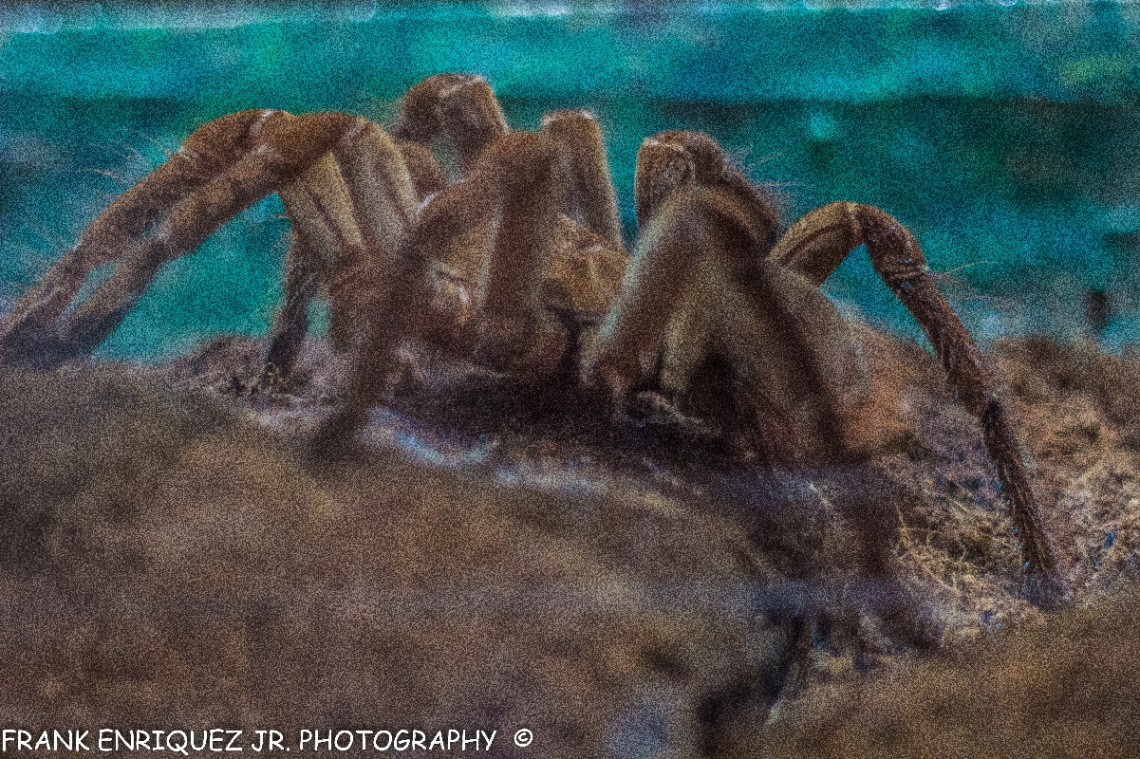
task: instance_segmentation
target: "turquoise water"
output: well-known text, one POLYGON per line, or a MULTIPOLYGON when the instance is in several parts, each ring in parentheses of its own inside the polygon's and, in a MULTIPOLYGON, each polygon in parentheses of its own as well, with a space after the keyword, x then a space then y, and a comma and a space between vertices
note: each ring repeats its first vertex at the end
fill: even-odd
MULTIPOLYGON (((778 187, 788 220, 834 199, 879 204, 914 230, 968 325, 986 338, 1041 331, 1070 337, 1089 330, 1083 306, 1089 291, 1104 291, 1110 308, 1100 339, 1111 350, 1140 340, 1140 5, 1111 3, 953 4, 938 2, 883 7, 766 3, 679 4, 657 11, 649 4, 326 4, 317 9, 275 4, 255 14, 227 4, 177 10, 110 4, 0 6, 0 299, 9 302, 40 276, 109 200, 162 161, 194 127, 226 112, 253 107, 351 111, 390 123, 401 92, 423 77, 444 71, 472 71, 489 78, 515 128, 535 128, 545 109, 588 106, 601 117, 627 226, 632 235, 632 171, 641 138, 670 127, 706 130, 728 147, 755 180, 778 187)), ((100 354, 151 359, 184 351, 200 339, 227 332, 265 334, 278 302, 286 226, 278 200, 270 198, 223 228, 197 252, 169 266, 100 354)), ((865 316, 909 335, 918 332, 858 254, 825 287, 865 316)))

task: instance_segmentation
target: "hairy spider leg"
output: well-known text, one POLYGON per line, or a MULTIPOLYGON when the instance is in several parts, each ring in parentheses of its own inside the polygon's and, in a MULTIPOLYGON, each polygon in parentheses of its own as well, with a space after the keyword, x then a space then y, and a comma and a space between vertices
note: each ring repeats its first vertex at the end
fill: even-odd
POLYGON ((307 309, 320 281, 327 282, 332 306, 330 336, 337 351, 351 350, 368 299, 390 297, 400 248, 416 218, 418 199, 401 151, 385 132, 368 120, 359 118, 327 154, 319 158, 297 180, 277 189, 294 229, 294 240, 287 257, 285 302, 276 319, 262 380, 270 382, 289 375, 308 329, 307 309))
POLYGON ((940 292, 914 236, 893 217, 874 207, 840 201, 815 210, 795 223, 772 250, 770 259, 795 271, 816 285, 822 284, 853 249, 865 244, 875 271, 906 306, 927 335, 963 406, 981 420, 986 448, 995 463, 1021 549, 1030 584, 1029 597, 1039 603, 1053 603, 1067 594, 1055 555, 1043 528, 1017 440, 1005 409, 993 391, 990 377, 978 346, 940 292))
MULTIPOLYGON (((721 150, 710 137, 693 132, 666 132, 644 140, 638 152, 635 176, 635 203, 640 234, 631 264, 625 272, 619 298, 609 311, 595 339, 583 355, 583 376, 587 383, 607 387, 615 398, 622 397, 656 365, 678 304, 696 273, 696 263, 702 252, 716 245, 714 230, 707 225, 703 213, 699 206, 689 209, 683 204, 670 205, 671 211, 665 215, 657 214, 679 189, 711 184, 725 172, 721 150)), ((706 345, 711 317, 687 323, 685 331, 701 346, 706 345)))
POLYGON ((354 118, 341 114, 317 114, 303 117, 284 116, 266 125, 257 146, 232 165, 176 204, 148 241, 126 258, 111 277, 61 325, 61 339, 79 356, 94 349, 114 331, 132 308, 164 264, 195 249, 222 224, 263 197, 289 184, 325 154, 352 126, 354 118))
MULTIPOLYGON (((485 151, 510 131, 498 100, 486 80, 472 74, 439 74, 412 86, 402 101, 400 122, 392 129, 395 136, 421 148, 439 138, 453 150, 459 162, 462 177, 470 176, 485 151)), ((558 149, 561 174, 567 185, 563 209, 568 217, 599 235, 606 244, 618 251, 624 251, 619 211, 601 130, 594 115, 589 110, 561 110, 544 114, 542 132, 558 149)))
POLYGON ((461 175, 466 175, 474 170, 484 150, 510 131, 501 107, 490 85, 481 76, 470 74, 439 74, 424 80, 412 87, 401 101, 400 119, 391 131, 396 138, 426 145, 441 136, 446 137, 455 153, 461 175))
POLYGON ((496 187, 499 200, 499 220, 483 272, 478 314, 479 334, 475 357, 490 366, 526 376, 545 377, 556 367, 566 335, 544 307, 542 296, 543 266, 551 251, 558 225, 562 185, 555 151, 549 141, 530 133, 514 133, 501 139, 487 150, 484 171, 496 187))
POLYGON ((544 114, 542 121, 542 134, 549 138, 556 147, 566 181, 565 212, 567 216, 596 233, 610 246, 619 251, 624 249, 620 215, 601 128, 594 114, 587 110, 560 110, 544 114))
POLYGON ((429 150, 420 144, 406 140, 396 140, 396 144, 400 151, 411 178, 417 199, 421 204, 430 196, 442 190, 447 184, 447 178, 439 164, 429 150))
MULTIPOLYGON (((389 136, 374 123, 359 118, 355 127, 335 146, 332 157, 347 187, 352 217, 364 238, 364 246, 343 248, 337 259, 339 264, 330 277, 330 293, 333 305, 333 330, 344 333, 353 328, 364 304, 373 299, 387 300, 393 296, 403 243, 416 220, 418 204, 411 178, 399 150, 389 136), (338 323, 338 308, 342 312, 338 323)), ((307 188, 314 183, 306 176, 303 180, 307 188)))
POLYGON ((92 351, 115 330, 165 263, 197 248, 215 229, 248 206, 272 192, 284 190, 284 201, 303 236, 332 246, 333 275, 364 271, 374 280, 383 278, 383 261, 392 257, 379 251, 405 232, 416 207, 406 169, 395 186, 406 189, 391 209, 367 205, 376 171, 397 171, 404 167, 390 140, 366 120, 344 114, 328 113, 297 117, 281 112, 268 112, 259 117, 256 145, 178 200, 147 240, 135 244, 109 279, 85 302, 63 318, 40 343, 48 347, 55 363, 92 351), (378 141, 383 141, 396 155, 384 158, 378 141), (340 175, 341 167, 351 180, 347 185, 340 175), (306 179, 292 186, 304 174, 306 179))
POLYGON ((521 132, 508 134, 489 148, 469 176, 445 189, 427 205, 406 242, 394 283, 403 297, 373 300, 361 349, 356 351, 346 404, 319 429, 312 448, 321 455, 336 449, 366 422, 368 410, 379 403, 393 371, 398 343, 405 338, 424 338, 526 382, 546 379, 558 368, 567 343, 567 332, 545 309, 542 300, 542 269, 557 230, 560 195, 556 155, 552 145, 540 135, 521 132), (478 266, 471 308, 451 303, 465 287, 440 283, 433 268, 438 257, 456 249, 463 252, 456 264, 478 266))
MULTIPOLYGON (((362 216, 360 224, 382 227, 370 238, 376 250, 394 251, 396 242, 409 232, 407 219, 417 213, 412 206, 447 186, 442 171, 429 152, 417 143, 395 141, 398 158, 389 138, 370 121, 368 127, 345 139, 335 171, 326 164, 320 169, 314 167, 294 186, 280 191, 295 231, 286 262, 284 303, 275 320, 269 350, 259 384, 270 387, 291 374, 309 326, 309 305, 329 277, 335 277, 328 289, 343 293, 345 283, 355 283, 356 302, 368 293, 359 272, 348 270, 336 277, 328 265, 323 266, 316 250, 337 250, 345 238, 355 238, 356 215, 362 216), (329 193, 321 187, 340 188, 346 180, 354 213, 351 220, 342 213, 338 224, 344 229, 339 232, 327 223, 332 217, 328 204, 337 208, 336 198, 325 198, 320 208, 313 203, 329 193), (405 173, 412 183, 414 202, 407 197, 405 173), (395 237, 383 242, 384 228, 395 237), (379 216, 369 220, 369 213, 379 216), (350 158, 356 152, 358 160, 350 158)), ((351 305, 353 298, 334 298, 331 335, 336 348, 345 350, 356 320, 351 305)), ((381 264, 374 279, 389 282, 381 264)))
POLYGON ((305 244, 294 230, 285 263, 284 301, 275 318, 271 334, 270 346, 258 384, 262 387, 274 387, 292 373, 309 328, 309 305, 319 292, 320 278, 316 264, 316 254, 303 249, 305 244))
POLYGON ((70 357, 69 346, 61 345, 53 332, 57 322, 77 296, 90 272, 98 266, 130 257, 142 243, 143 236, 176 204, 231 167, 247 153, 257 141, 260 130, 280 113, 269 110, 247 110, 215 119, 196 130, 170 159, 115 200, 84 230, 76 244, 39 283, 25 294, 0 330, 0 361, 33 364, 49 368, 70 357))
POLYGON ((556 338, 542 301, 542 273, 557 231, 561 184, 554 147, 540 135, 521 132, 508 134, 487 149, 477 167, 462 180, 446 188, 426 206, 409 242, 410 255, 421 262, 420 288, 425 284, 445 290, 443 297, 423 293, 419 298, 419 333, 494 369, 526 376, 541 376, 546 369, 547 343, 556 338), (469 285, 454 286, 445 276, 442 282, 430 268, 439 260, 469 285), (457 300, 461 291, 470 286, 469 303, 457 300))

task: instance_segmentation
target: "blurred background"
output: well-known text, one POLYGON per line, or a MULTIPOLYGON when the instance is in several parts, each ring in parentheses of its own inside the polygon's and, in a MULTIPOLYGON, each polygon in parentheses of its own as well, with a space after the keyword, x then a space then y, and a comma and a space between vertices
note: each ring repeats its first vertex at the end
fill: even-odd
MULTIPOLYGON (((427 75, 449 71, 481 73, 493 84, 515 129, 535 129, 544 110, 568 106, 593 108, 602 121, 629 238, 633 234, 632 179, 636 151, 643 137, 674 127, 707 131, 727 147, 753 180, 778 190, 787 222, 827 201, 850 200, 879 205, 912 228, 968 326, 985 340, 1034 332, 1094 340, 1114 352, 1140 340, 1140 4, 1061 2, 834 2, 418 3, 346 2, 154 5, 130 2, 0 5, 0 311, 40 277, 109 201, 162 162, 192 130, 208 120, 242 108, 351 111, 390 124, 402 92, 427 75)), ((288 226, 278 199, 270 197, 229 224, 194 254, 170 264, 99 355, 155 361, 187 350, 198 341, 223 333, 265 334, 278 304, 288 226)), ((828 293, 873 321, 908 335, 920 333, 859 253, 826 284, 828 293)))

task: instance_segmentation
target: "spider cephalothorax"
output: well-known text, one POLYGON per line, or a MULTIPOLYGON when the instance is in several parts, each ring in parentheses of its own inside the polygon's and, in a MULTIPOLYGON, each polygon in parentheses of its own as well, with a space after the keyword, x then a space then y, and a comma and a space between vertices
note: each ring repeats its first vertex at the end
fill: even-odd
POLYGON ((275 327, 266 378, 288 373, 306 328, 306 303, 321 286, 331 295, 333 343, 355 357, 342 408, 324 427, 320 440, 350 434, 382 398, 401 342, 420 339, 527 384, 569 382, 604 391, 620 406, 634 388, 651 384, 691 413, 710 414, 772 462, 818 463, 870 456, 895 442, 909 424, 898 400, 917 375, 907 369, 908 353, 892 340, 845 316, 817 289, 854 248, 866 246, 873 266, 921 324, 964 407, 981 420, 986 445, 1002 480, 1034 590, 1047 599, 1064 593, 1057 564, 1037 515, 1018 445, 975 343, 940 293, 913 236, 896 219, 871 206, 838 202, 809 213, 783 233, 771 196, 748 182, 711 137, 693 132, 666 132, 646 140, 639 154, 635 186, 639 237, 631 260, 623 249, 616 203, 598 123, 585 111, 549 113, 539 133, 511 132, 487 82, 471 75, 440 75, 411 88, 391 137, 367 119, 333 113, 297 117, 278 111, 249 111, 217 119, 196 131, 173 158, 113 203, 82 235, 78 244, 20 304, 0 332, 0 360, 49 366, 92 349, 114 329, 164 262, 193 249, 227 219, 270 192, 279 192, 295 231, 287 275, 286 302, 275 327), (120 268, 87 302, 67 313, 89 270, 114 259, 120 268), (428 149, 442 143, 454 153, 459 178, 449 185, 428 149))

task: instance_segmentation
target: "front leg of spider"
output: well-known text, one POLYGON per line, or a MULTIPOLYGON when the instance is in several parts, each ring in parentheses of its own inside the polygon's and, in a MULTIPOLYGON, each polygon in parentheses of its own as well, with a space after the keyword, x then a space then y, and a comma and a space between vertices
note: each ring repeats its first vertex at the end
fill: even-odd
POLYGON ((419 201, 401 149, 377 126, 361 118, 328 153, 306 170, 299 178, 278 190, 293 228, 294 239, 286 263, 285 302, 277 317, 263 378, 268 381, 289 376, 307 329, 308 304, 322 283, 331 298, 330 338, 339 352, 351 350, 359 336, 364 309, 370 300, 390 297, 401 245, 414 224, 419 201))
POLYGON ((228 115, 207 123, 194 132, 169 160, 111 203, 84 231, 77 242, 37 285, 26 293, 0 328, 0 363, 28 364, 50 369, 75 355, 75 349, 58 334, 59 322, 82 288, 90 272, 101 265, 124 260, 143 245, 145 236, 174 206, 229 169, 251 150, 262 127, 279 112, 250 110, 228 115))
POLYGON ((302 234, 318 238, 334 260, 334 276, 359 268, 382 280, 388 249, 409 224, 416 205, 405 173, 407 196, 366 207, 375 194, 369 175, 400 165, 393 159, 374 161, 378 143, 386 139, 375 125, 347 114, 329 113, 297 117, 278 111, 238 113, 209 123, 191 135, 182 151, 123 196, 96 219, 56 269, 69 274, 47 277, 55 284, 31 291, 5 326, 0 346, 5 361, 36 361, 36 354, 44 345, 51 349, 50 366, 90 352, 107 338, 125 318, 164 264, 197 248, 217 228, 245 208, 272 192, 280 192, 292 220, 302 234), (87 301, 64 313, 91 267, 118 260, 117 270, 87 301))
POLYGON ((405 338, 423 338, 527 385, 543 383, 555 375, 568 345, 566 329, 543 305, 542 270, 557 228, 561 194, 556 152, 550 142, 539 135, 522 132, 508 134, 488 148, 468 177, 444 189, 426 208, 400 251, 401 264, 392 281, 401 298, 373 299, 366 320, 367 332, 355 357, 346 403, 321 429, 313 446, 339 448, 368 420, 368 410, 381 401, 394 368, 397 346, 405 338), (447 298, 439 299, 431 269, 436 252, 450 250, 459 241, 470 245, 474 233, 476 246, 485 250, 476 282, 471 285, 472 307, 458 307, 447 298))

